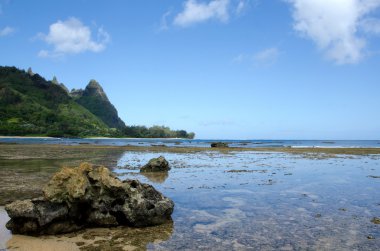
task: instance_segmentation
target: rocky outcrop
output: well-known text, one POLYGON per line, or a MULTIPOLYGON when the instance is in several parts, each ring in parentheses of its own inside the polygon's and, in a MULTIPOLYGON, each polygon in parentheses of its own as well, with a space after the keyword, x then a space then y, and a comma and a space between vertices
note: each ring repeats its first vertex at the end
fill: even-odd
POLYGON ((72 89, 70 93, 69 94, 70 96, 74 98, 78 98, 82 96, 84 91, 83 89, 72 89))
POLYGON ((151 159, 147 164, 142 167, 141 166, 140 172, 166 172, 170 170, 171 169, 167 160, 162 156, 159 156, 161 157, 151 159))
POLYGON ((44 197, 30 200, 16 201, 4 207, 11 219, 6 225, 13 233, 33 235, 67 233, 87 227, 105 227, 123 225, 138 227, 155 225, 163 223, 170 219, 175 204, 148 184, 143 184, 136 180, 119 181, 106 167, 95 167, 88 163, 84 163, 76 168, 63 168, 55 174, 43 190, 44 197))
POLYGON ((229 147, 227 143, 221 142, 213 142, 212 144, 211 142, 211 147, 214 148, 225 148, 229 147))

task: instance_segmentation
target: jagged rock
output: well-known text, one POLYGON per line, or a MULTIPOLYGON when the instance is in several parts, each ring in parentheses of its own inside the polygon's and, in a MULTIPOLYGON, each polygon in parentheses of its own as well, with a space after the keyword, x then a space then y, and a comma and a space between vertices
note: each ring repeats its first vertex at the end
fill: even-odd
POLYGON ((216 148, 225 148, 229 147, 227 143, 221 142, 213 142, 212 144, 211 142, 211 147, 216 148))
POLYGON ((116 177, 105 167, 95 167, 87 163, 82 163, 78 168, 63 168, 55 174, 43 190, 45 197, 31 200, 16 201, 6 206, 6 210, 11 219, 6 225, 13 233, 33 235, 67 233, 90 226, 104 227, 122 225, 140 227, 160 224, 170 219, 175 204, 148 184, 143 184, 136 180, 121 181, 116 177))
POLYGON ((171 169, 167 160, 162 156, 159 156, 161 157, 151 159, 147 164, 140 168, 140 172, 166 172, 170 170, 171 169))
POLYGON ((77 98, 82 96, 84 91, 83 89, 72 89, 70 93, 68 94, 72 97, 77 98))

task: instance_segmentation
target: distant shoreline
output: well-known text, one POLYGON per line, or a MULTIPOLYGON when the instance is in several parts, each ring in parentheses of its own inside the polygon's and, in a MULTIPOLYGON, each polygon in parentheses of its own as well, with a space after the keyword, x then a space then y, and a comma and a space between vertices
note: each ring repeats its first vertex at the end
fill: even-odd
POLYGON ((12 138, 10 139, 15 138, 25 138, 25 139, 29 138, 42 139, 53 138, 55 137, 43 136, 0 136, 0 138, 12 138))
POLYGON ((123 137, 119 138, 107 137, 86 137, 82 139, 130 139, 134 140, 143 139, 160 140, 191 140, 193 139, 181 138, 133 138, 123 137))
MULTIPOLYGON (((142 139, 161 140, 192 140, 194 139, 180 138, 132 138, 124 137, 120 138, 116 137, 85 137, 83 138, 78 138, 81 139, 93 139, 97 140, 104 139, 130 139, 135 140, 142 139)), ((58 137, 40 136, 0 136, 0 139, 4 138, 15 139, 19 139, 17 138, 24 139, 61 139, 64 137, 58 137)), ((69 139, 77 139, 75 138, 66 138, 69 139)))

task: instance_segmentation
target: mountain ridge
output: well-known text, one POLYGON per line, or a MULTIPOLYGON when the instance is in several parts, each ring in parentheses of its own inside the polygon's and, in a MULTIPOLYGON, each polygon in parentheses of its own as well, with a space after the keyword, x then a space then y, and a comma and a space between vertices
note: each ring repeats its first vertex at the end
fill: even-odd
POLYGON ((81 105, 98 117, 107 125, 111 128, 116 128, 120 130, 125 130, 126 126, 123 120, 121 120, 115 107, 109 100, 101 85, 95 80, 90 80, 90 81, 84 90, 80 91, 74 90, 74 95, 71 95, 77 103, 81 105))
POLYGON ((155 125, 150 127, 136 125, 126 126, 123 120, 119 117, 116 109, 109 99, 102 87, 96 80, 91 80, 84 89, 72 89, 70 93, 67 88, 63 83, 58 83, 56 76, 50 81, 35 73, 30 68, 26 71, 15 67, 5 66, 0 66, 0 135, 11 136, 32 136, 73 137, 87 137, 91 136, 116 137, 161 138, 194 138, 195 133, 188 133, 184 130, 172 130, 168 127, 155 125))
POLYGON ((57 83, 56 78, 51 81, 46 80, 38 74, 31 71, 31 69, 26 72, 15 67, 8 67, 0 66, 0 134, 5 135, 18 135, 41 134, 51 136, 114 136, 118 131, 108 126, 106 121, 99 117, 75 100, 68 92, 66 87, 62 84, 57 83))

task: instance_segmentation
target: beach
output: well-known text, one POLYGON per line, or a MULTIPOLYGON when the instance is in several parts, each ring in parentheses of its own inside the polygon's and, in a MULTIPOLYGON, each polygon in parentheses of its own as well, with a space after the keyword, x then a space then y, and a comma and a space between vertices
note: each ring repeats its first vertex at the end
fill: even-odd
POLYGON ((4 225, 7 219, 5 211, 1 208, 1 248, 12 250, 60 250, 161 250, 245 250, 260 249, 264 250, 335 249, 377 250, 380 244, 380 230, 378 225, 371 222, 374 217, 379 217, 380 201, 380 148, 225 148, 145 146, 57 145, 38 144, 0 144, 1 186, 0 206, 17 199, 33 198, 41 195, 41 190, 53 173, 63 166, 75 166, 84 161, 106 166, 121 179, 136 179, 152 185, 175 202, 175 208, 171 223, 151 228, 140 228, 90 229, 67 235, 32 237, 9 234, 4 225), (173 168, 168 174, 140 173, 138 169, 152 158, 163 155, 173 168))

